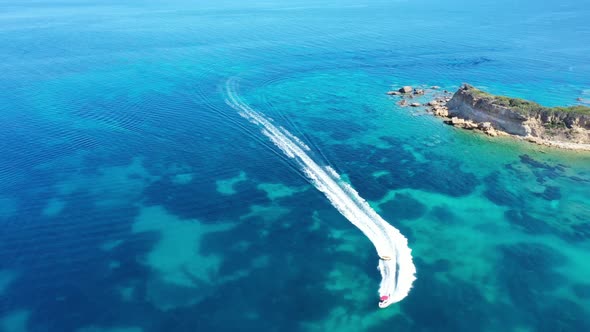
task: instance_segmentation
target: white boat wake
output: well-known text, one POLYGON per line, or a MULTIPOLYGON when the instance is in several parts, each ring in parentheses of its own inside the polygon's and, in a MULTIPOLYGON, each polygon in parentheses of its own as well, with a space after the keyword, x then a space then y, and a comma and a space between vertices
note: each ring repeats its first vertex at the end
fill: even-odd
POLYGON ((407 239, 395 228, 389 224, 378 214, 369 205, 349 184, 343 181, 335 170, 328 166, 320 166, 306 153, 310 148, 284 128, 276 125, 263 114, 253 109, 241 100, 237 94, 237 82, 231 78, 226 84, 227 104, 238 111, 241 116, 261 127, 262 133, 266 136, 287 156, 295 160, 300 166, 313 185, 325 195, 336 209, 367 236, 374 246, 380 258, 378 268, 381 272, 382 278, 379 290, 380 300, 379 307, 384 308, 393 303, 400 301, 407 296, 415 279, 416 271, 407 239))

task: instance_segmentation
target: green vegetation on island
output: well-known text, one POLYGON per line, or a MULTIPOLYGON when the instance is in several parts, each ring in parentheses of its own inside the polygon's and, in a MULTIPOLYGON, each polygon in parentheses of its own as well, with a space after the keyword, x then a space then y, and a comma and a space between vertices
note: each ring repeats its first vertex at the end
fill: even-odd
POLYGON ((554 114, 561 113, 566 113, 582 115, 590 115, 590 107, 581 105, 569 106, 547 107, 534 102, 518 98, 514 98, 505 96, 495 95, 489 93, 478 89, 468 84, 464 84, 461 89, 465 90, 475 97, 485 100, 490 103, 502 106, 509 107, 513 110, 524 115, 532 115, 544 113, 554 114))

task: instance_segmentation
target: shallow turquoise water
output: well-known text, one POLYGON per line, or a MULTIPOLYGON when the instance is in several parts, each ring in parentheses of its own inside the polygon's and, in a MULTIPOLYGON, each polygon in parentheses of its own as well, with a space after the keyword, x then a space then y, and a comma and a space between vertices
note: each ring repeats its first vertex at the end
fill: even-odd
POLYGON ((589 236, 590 156, 458 131, 416 110, 401 109, 384 92, 399 85, 437 85, 452 91, 465 81, 494 92, 527 98, 549 105, 576 104, 576 98, 590 99, 589 28, 590 10, 581 0, 542 5, 537 2, 375 1, 341 1, 236 3, 232 1, 114 2, 70 1, 0 2, 0 126, 0 331, 386 331, 581 331, 590 330, 589 236), (383 311, 377 308, 378 275, 374 247, 305 178, 299 168, 225 102, 226 82, 232 78, 240 82, 240 97, 310 145, 315 158, 339 171, 382 216, 408 236, 418 271, 414 289, 405 300, 383 311))

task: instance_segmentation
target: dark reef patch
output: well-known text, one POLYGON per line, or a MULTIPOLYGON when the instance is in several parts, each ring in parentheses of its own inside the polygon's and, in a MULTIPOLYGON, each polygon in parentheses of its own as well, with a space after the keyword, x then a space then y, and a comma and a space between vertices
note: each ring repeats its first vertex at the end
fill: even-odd
POLYGON ((533 217, 523 210, 518 210, 512 209, 505 212, 504 215, 507 220, 511 222, 511 224, 515 225, 527 232, 533 234, 546 234, 552 232, 553 228, 544 221, 533 217))
POLYGON ((492 173, 484 178, 484 183, 486 184, 486 188, 484 192, 484 196, 488 199, 494 203, 498 205, 511 206, 522 206, 522 198, 518 194, 507 188, 507 186, 503 183, 500 172, 497 171, 492 173))
POLYGON ((589 183, 590 181, 589 179, 587 179, 577 176, 572 176, 568 178, 572 180, 572 181, 584 183, 589 183))
MULTIPOLYGON (((197 313, 200 326, 206 330, 227 331, 245 331, 264 328, 292 331, 300 330, 298 326, 291 323, 293 319, 300 321, 317 320, 327 316, 333 308, 333 298, 343 298, 345 292, 325 289, 325 283, 333 262, 341 262, 344 257, 351 259, 350 255, 335 255, 330 249, 338 243, 329 236, 329 227, 322 223, 312 231, 306 225, 298 222, 284 223, 277 221, 266 221, 260 218, 248 218, 239 223, 234 229, 205 235, 201 248, 202 253, 220 254, 225 257, 219 272, 232 274, 241 269, 249 270, 248 274, 242 275, 220 287, 214 296, 209 296, 201 303, 193 307, 193 313, 197 313), (253 261, 258 257, 268 257, 268 264, 252 268, 253 261), (250 244, 244 247, 227 245, 241 238, 250 244), (229 310, 236 313, 229 322, 224 312, 229 310), (252 319, 252 313, 264 313, 264 318, 252 319), (211 308, 220 308, 205 316, 200 316, 199 312, 211 312, 211 308), (236 297, 236 301, 227 302, 223 299, 236 297), (250 308, 246 312, 243 308, 250 308)), ((292 212, 297 209, 305 210, 304 215, 310 215, 314 211, 308 206, 293 206, 292 212)), ((288 215, 283 218, 293 221, 297 216, 288 215)), ((301 223, 309 223, 312 218, 308 218, 301 223)))
POLYGON ((543 193, 537 195, 548 201, 556 200, 560 199, 562 197, 560 188, 555 186, 547 186, 544 191, 543 193))
POLYGON ((420 274, 409 297, 399 304, 403 313, 409 316, 412 323, 406 331, 467 331, 484 330, 490 324, 489 315, 489 310, 497 310, 493 303, 488 302, 474 285, 451 277, 448 282, 436 277, 438 271, 444 270, 446 263, 440 262, 433 265, 425 264, 421 259, 416 259, 416 264, 420 274), (463 319, 456 319, 456 317, 463 317, 463 319), (426 316, 429 319, 421 319, 426 316))
POLYGON ((439 221, 443 223, 452 223, 456 221, 457 217, 448 206, 444 205, 434 206, 430 211, 429 216, 432 216, 434 219, 439 221))
POLYGON ((520 161, 524 164, 531 167, 536 168, 548 169, 552 169, 552 167, 546 163, 541 162, 534 159, 528 155, 524 154, 519 156, 520 161))
POLYGON ((586 314, 585 308, 578 304, 566 299, 556 297, 550 301, 544 302, 538 313, 536 313, 536 317, 535 331, 543 332, 566 331, 590 331, 590 317, 586 314))
POLYGON ((458 162, 453 161, 446 165, 442 163, 436 163, 432 162, 419 165, 413 170, 412 183, 419 189, 440 193, 454 197, 459 197, 471 194, 479 184, 479 181, 475 175, 461 170, 458 162))
POLYGON ((475 175, 461 170, 460 163, 454 160, 427 153, 429 162, 418 162, 413 154, 404 148, 404 144, 410 143, 390 137, 380 137, 380 139, 390 144, 391 148, 383 149, 368 146, 364 149, 349 150, 344 153, 353 153, 364 157, 363 162, 349 163, 343 166, 344 173, 348 174, 354 186, 364 198, 371 200, 378 200, 384 197, 389 190, 408 188, 430 191, 456 197, 464 196, 472 193, 479 184, 479 181, 475 175), (385 170, 389 173, 376 177, 370 175, 385 170))
POLYGON ((568 240, 577 241, 583 241, 589 239, 590 239, 590 223, 586 222, 583 222, 585 223, 571 225, 571 233, 567 238, 568 240))
POLYGON ((539 310, 540 306, 545 304, 547 297, 550 297, 549 292, 563 285, 566 281, 565 277, 555 271, 555 269, 561 266, 566 262, 566 258, 548 247, 539 244, 523 243, 514 245, 498 247, 502 255, 502 269, 498 270, 500 280, 504 285, 506 292, 516 306, 521 306, 525 308, 531 308, 531 302, 534 302, 533 310, 539 310))
POLYGON ((499 247, 502 257, 501 262, 502 268, 498 270, 498 277, 505 295, 500 294, 510 299, 512 303, 512 317, 518 318, 518 323, 534 327, 534 331, 583 331, 588 330, 588 318, 584 314, 584 308, 579 305, 555 295, 553 291, 567 284, 568 278, 557 271, 559 267, 566 263, 566 258, 551 248, 539 244, 525 243, 499 247))
POLYGON ((583 299, 590 299, 590 284, 575 284, 571 287, 574 293, 578 298, 583 299))
POLYGON ((536 169, 532 171, 536 178, 536 179, 539 184, 544 184, 549 180, 555 179, 561 176, 561 173, 557 171, 550 169, 536 169))
POLYGON ((232 195, 225 195, 218 192, 215 180, 207 177, 199 177, 194 180, 194 184, 188 185, 175 184, 170 178, 166 177, 151 184, 145 191, 146 204, 162 205, 169 211, 178 216, 184 219, 189 219, 193 218, 208 222, 214 222, 222 220, 234 220, 249 211, 249 205, 243 202, 260 205, 270 203, 265 192, 257 188, 255 182, 249 180, 238 183, 235 186, 236 193, 232 195))
POLYGON ((519 156, 520 162, 532 168, 542 169, 549 170, 557 172, 564 172, 566 167, 568 166, 566 166, 562 164, 558 164, 553 166, 548 163, 538 161, 526 154, 519 156))
POLYGON ((565 170, 566 166, 559 164, 553 166, 547 163, 538 161, 529 156, 527 154, 519 156, 521 163, 527 166, 533 173, 536 177, 538 183, 543 184, 548 180, 557 178, 563 175, 565 170))
POLYGON ((21 271, 20 275, 0 299, 0 311, 6 312, 11 308, 33 308, 28 321, 28 328, 33 331, 73 331, 83 326, 94 325, 112 326, 128 324, 133 312, 138 313, 137 318, 157 315, 156 311, 141 303, 122 301, 119 293, 113 287, 131 280, 144 278, 149 272, 130 252, 147 252, 158 238, 153 234, 131 235, 130 228, 138 212, 137 208, 131 206, 117 207, 97 207, 92 200, 83 195, 71 195, 59 218, 43 218, 36 215, 34 221, 41 223, 45 223, 51 227, 24 228, 16 227, 10 230, 10 236, 2 236, 0 243, 0 253, 7 255, 18 249, 17 260, 5 261, 10 267, 21 271), (118 234, 118 239, 125 241, 121 245, 108 252, 100 249, 102 243, 113 238, 113 234, 118 234), (114 269, 108 264, 116 260, 120 264, 114 269))
POLYGON ((426 213, 426 206, 408 194, 399 193, 395 195, 393 200, 387 202, 380 205, 380 207, 386 215, 391 215, 392 220, 409 220, 418 219, 426 213))

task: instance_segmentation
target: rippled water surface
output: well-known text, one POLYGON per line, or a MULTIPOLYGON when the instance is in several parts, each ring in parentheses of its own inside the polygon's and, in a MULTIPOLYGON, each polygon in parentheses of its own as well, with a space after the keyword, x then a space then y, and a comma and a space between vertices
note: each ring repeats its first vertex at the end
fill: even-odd
POLYGON ((196 331, 590 331, 590 155, 545 148, 456 130, 416 109, 401 108, 384 92, 399 85, 437 85, 452 91, 465 81, 492 92, 531 99, 547 105, 572 105, 590 99, 590 7, 583 1, 431 1, 200 1, 0 1, 0 331, 68 331, 89 332, 196 331), (317 158, 343 175, 371 206, 410 240, 418 277, 407 299, 384 310, 377 309, 379 277, 376 252, 371 243, 310 184, 298 166, 226 102, 228 80, 238 81, 240 98, 303 140, 317 158))

